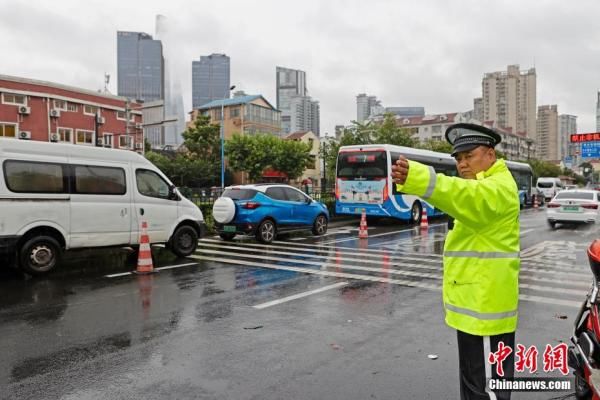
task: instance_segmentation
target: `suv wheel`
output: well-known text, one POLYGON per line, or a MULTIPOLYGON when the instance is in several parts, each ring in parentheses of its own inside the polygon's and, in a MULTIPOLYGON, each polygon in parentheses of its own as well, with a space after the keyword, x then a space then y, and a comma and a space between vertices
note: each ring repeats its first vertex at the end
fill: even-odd
POLYGON ((317 217, 313 224, 312 233, 315 235, 323 235, 327 232, 327 228, 328 222, 326 217, 322 214, 318 216, 317 217))
POLYGON ((556 225, 556 223, 557 222, 553 221, 548 220, 548 225, 549 225, 551 229, 555 229, 556 225))
POLYGON ((189 256, 191 254, 196 250, 198 243, 198 235, 195 229, 190 226, 184 225, 177 228, 170 240, 170 248, 172 252, 178 256, 183 257, 189 256))
POLYGON ((60 245, 56 239, 50 236, 36 236, 29 239, 21 246, 19 253, 19 260, 21 269, 26 272, 33 275, 39 275, 47 273, 54 269, 60 257, 61 249, 60 245))
POLYGON ((276 237, 277 231, 274 221, 266 219, 258 227, 256 231, 256 238, 259 242, 267 244, 271 243, 276 237))

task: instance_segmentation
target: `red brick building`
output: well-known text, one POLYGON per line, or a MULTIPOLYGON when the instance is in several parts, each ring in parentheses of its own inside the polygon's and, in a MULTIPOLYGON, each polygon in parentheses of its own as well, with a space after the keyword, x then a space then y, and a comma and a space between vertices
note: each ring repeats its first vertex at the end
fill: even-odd
POLYGON ((68 143, 91 146, 97 145, 101 146, 141 151, 143 147, 142 118, 141 105, 137 103, 128 103, 125 98, 49 82, 40 81, 24 78, 0 75, 0 136, 18 139, 68 143), (129 123, 126 122, 129 114, 129 123))

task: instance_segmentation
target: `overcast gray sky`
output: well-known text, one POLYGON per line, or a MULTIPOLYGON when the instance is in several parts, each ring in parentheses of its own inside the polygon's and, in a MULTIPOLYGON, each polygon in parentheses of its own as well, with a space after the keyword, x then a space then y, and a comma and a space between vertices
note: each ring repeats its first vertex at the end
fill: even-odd
POLYGON ((262 94, 275 106, 275 66, 283 66, 306 71, 308 91, 321 104, 321 134, 332 132, 335 124, 347 124, 356 117, 356 95, 363 92, 377 96, 385 106, 424 106, 428 114, 471 110, 473 97, 481 96, 481 79, 485 72, 504 70, 508 64, 520 64, 521 69, 537 68, 537 104, 558 104, 559 113, 578 115, 578 132, 595 132, 596 91, 600 86, 600 0, 533 0, 529 1, 441 0, 404 1, 398 0, 310 0, 294 1, 282 0, 144 1, 78 0, 30 1, 0 0, 0 34, 3 52, 0 73, 56 82, 95 90, 103 87, 103 72, 111 73, 110 91, 116 94, 116 30, 125 30, 155 33, 155 15, 161 14, 169 17, 171 41, 167 52, 174 55, 171 64, 182 83, 186 111, 191 108, 191 63, 201 55, 224 52, 231 57, 231 82, 250 94, 262 94))

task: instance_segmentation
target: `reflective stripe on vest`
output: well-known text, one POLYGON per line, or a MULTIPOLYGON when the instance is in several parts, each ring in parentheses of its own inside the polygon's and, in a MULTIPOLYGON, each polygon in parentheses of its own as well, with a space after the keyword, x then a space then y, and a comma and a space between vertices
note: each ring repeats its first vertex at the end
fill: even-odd
POLYGON ((484 259, 512 258, 519 258, 521 252, 488 252, 466 251, 445 251, 443 254, 444 257, 468 257, 484 259))
POLYGON ((424 193, 423 198, 427 198, 431 197, 435 188, 437 177, 435 170, 432 166, 429 166, 429 170, 430 174, 429 183, 426 190, 425 195, 424 193))
POLYGON ((445 308, 456 313, 466 315, 482 320, 498 320, 517 316, 517 310, 508 312, 496 313, 478 313, 474 311, 468 309, 457 307, 451 304, 445 303, 445 308))

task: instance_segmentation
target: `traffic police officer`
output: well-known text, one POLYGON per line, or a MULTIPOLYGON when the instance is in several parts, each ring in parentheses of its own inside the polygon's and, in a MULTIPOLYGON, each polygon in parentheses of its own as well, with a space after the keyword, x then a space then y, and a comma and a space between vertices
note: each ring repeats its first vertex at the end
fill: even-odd
POLYGON ((517 186, 504 161, 496 158, 494 147, 502 140, 495 131, 479 125, 460 123, 450 126, 445 133, 446 139, 453 147, 452 155, 455 159, 460 177, 452 177, 436 173, 432 167, 401 157, 392 168, 393 181, 398 185, 398 191, 419 196, 455 219, 454 228, 449 231, 444 245, 443 300, 446 323, 457 331, 460 377, 460 399, 510 399, 510 392, 493 392, 488 385, 489 379, 497 378, 496 369, 488 360, 489 355, 497 351, 500 341, 513 349, 510 356, 503 362, 504 378, 512 378, 514 374, 514 344, 518 313, 518 277, 520 265, 519 216, 519 202, 517 186))

